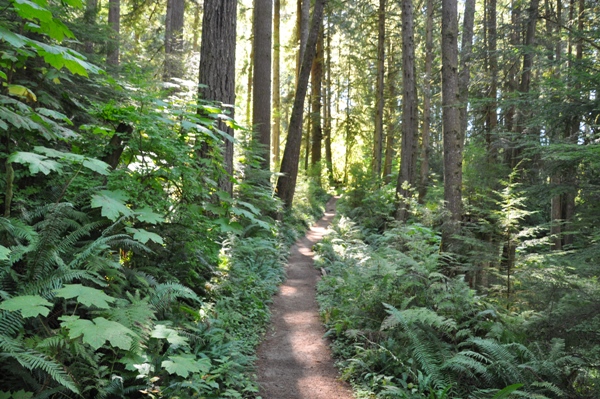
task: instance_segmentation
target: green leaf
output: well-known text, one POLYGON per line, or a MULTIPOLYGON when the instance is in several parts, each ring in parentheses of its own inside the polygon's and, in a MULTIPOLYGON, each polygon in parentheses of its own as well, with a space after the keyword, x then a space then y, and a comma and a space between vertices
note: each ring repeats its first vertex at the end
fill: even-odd
POLYGON ((7 89, 9 94, 15 96, 30 100, 34 102, 38 101, 37 100, 37 96, 30 90, 24 86, 11 84, 12 85, 7 85, 7 89))
POLYGON ((0 39, 1 39, 7 42, 11 45, 16 48, 20 48, 26 45, 29 41, 27 38, 19 34, 14 33, 7 30, 4 27, 0 26, 0 39))
POLYGON ((169 357, 169 360, 162 361, 161 366, 167 370, 171 374, 176 374, 186 379, 190 372, 191 373, 197 373, 206 374, 210 369, 210 359, 206 358, 198 359, 193 355, 174 355, 169 357))
POLYGON ((0 309, 11 311, 20 311, 22 316, 25 318, 30 317, 35 317, 39 315, 47 316, 53 304, 42 297, 37 295, 24 295, 11 298, 0 303, 0 309))
POLYGON ((151 334, 151 338, 165 339, 171 344, 179 346, 187 346, 187 338, 179 335, 177 331, 173 329, 168 328, 165 324, 157 324, 151 334))
POLYGON ((9 156, 8 161, 10 162, 14 162, 28 165, 31 174, 36 174, 40 172, 44 173, 46 175, 53 171, 61 172, 61 166, 59 163, 44 156, 33 153, 27 152, 15 152, 9 156))
POLYGON ((215 220, 219 228, 223 233, 232 232, 238 234, 236 233, 240 233, 244 230, 243 229, 240 223, 236 222, 231 222, 226 218, 220 218, 215 220))
POLYGON ((133 234, 133 238, 145 245, 148 241, 152 241, 159 244, 164 244, 163 239, 158 234, 147 231, 148 230, 126 227, 126 231, 131 234, 133 234))
POLYGON ((73 122, 65 115, 59 112, 45 108, 37 108, 36 111, 37 112, 42 115, 49 117, 53 119, 63 121, 69 125, 73 126, 73 122))
POLYGON ((115 302, 116 298, 110 296, 98 289, 84 286, 80 284, 67 284, 62 288, 55 291, 56 296, 68 299, 71 298, 76 298, 77 302, 89 307, 92 306, 103 309, 109 309, 110 307, 109 303, 115 302))
POLYGON ((12 398, 15 399, 29 399, 33 397, 34 393, 32 392, 27 392, 23 390, 19 390, 21 391, 14 392, 12 395, 12 398))
POLYGON ((103 190, 98 194, 93 194, 91 201, 91 208, 102 208, 101 214, 113 221, 117 220, 121 214, 125 216, 131 216, 135 214, 131 209, 126 206, 125 202, 128 198, 127 194, 120 190, 114 191, 103 190))
POLYGON ((111 346, 126 350, 130 350, 134 337, 138 337, 134 332, 121 324, 113 321, 108 320, 102 317, 98 317, 92 320, 81 319, 77 316, 63 316, 58 319, 63 321, 62 325, 69 330, 69 336, 72 340, 83 336, 83 342, 90 345, 95 351, 102 347, 107 340, 111 346))
POLYGON ((519 384, 514 384, 506 387, 497 393, 492 399, 502 399, 506 398, 512 393, 522 387, 524 385, 521 383, 517 383, 519 384))
POLYGON ((0 246, 0 261, 9 259, 9 255, 11 252, 12 251, 8 248, 1 245, 0 246))
POLYGON ((148 207, 143 207, 145 208, 135 210, 136 217, 139 221, 148 223, 153 224, 162 223, 165 219, 160 215, 154 212, 153 211, 153 210, 148 207))
POLYGON ((61 152, 50 148, 39 146, 34 147, 34 151, 41 153, 49 157, 49 158, 66 159, 78 164, 82 164, 86 168, 103 175, 107 175, 111 172, 109 172, 110 165, 100 160, 93 158, 91 158, 78 154, 61 152))

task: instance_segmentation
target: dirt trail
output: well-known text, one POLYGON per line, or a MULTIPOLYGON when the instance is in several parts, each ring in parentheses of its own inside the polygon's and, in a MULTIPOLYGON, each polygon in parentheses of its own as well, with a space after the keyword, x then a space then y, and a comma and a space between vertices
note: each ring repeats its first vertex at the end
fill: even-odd
POLYGON ((323 218, 307 232, 306 236, 296 242, 292 248, 287 269, 287 279, 275 296, 272 306, 272 324, 258 350, 258 380, 261 387, 260 396, 264 399, 350 399, 354 397, 348 384, 339 381, 338 373, 334 366, 328 343, 323 337, 325 331, 319 318, 318 307, 315 297, 316 285, 320 273, 314 268, 312 246, 321 240, 335 213, 335 197, 326 204, 326 212, 323 218))

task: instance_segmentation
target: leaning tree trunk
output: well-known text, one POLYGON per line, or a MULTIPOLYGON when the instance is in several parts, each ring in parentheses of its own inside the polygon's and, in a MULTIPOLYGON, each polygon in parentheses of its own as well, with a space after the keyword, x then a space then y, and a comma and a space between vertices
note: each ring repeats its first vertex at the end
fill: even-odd
POLYGON ((323 10, 326 0, 316 0, 313 13, 312 23, 300 72, 294 100, 289 126, 288 136, 282 160, 281 171, 282 175, 279 178, 277 184, 277 195, 284 203, 285 207, 289 209, 292 204, 296 185, 302 133, 301 125, 304 105, 312 62, 315 56, 315 46, 317 41, 321 23, 323 16, 323 10))
MULTIPOLYGON (((218 102, 232 106, 235 102, 235 59, 236 37, 237 1, 205 0, 202 28, 201 51, 199 70, 199 95, 201 99, 218 102)), ((221 189, 231 194, 233 190, 232 178, 233 170, 233 140, 223 139, 224 157, 224 168, 227 174, 219 182, 221 189)), ((233 138, 234 130, 220 121, 217 127, 233 138)), ((233 106, 229 115, 233 118, 233 106)))
POLYGON ((413 4, 412 0, 402 0, 402 21, 403 87, 402 118, 403 131, 401 149, 401 163, 396 187, 397 207, 397 220, 406 221, 408 217, 408 199, 411 193, 410 188, 414 186, 416 179, 416 169, 418 134, 418 115, 417 92, 415 72, 414 21, 413 4))

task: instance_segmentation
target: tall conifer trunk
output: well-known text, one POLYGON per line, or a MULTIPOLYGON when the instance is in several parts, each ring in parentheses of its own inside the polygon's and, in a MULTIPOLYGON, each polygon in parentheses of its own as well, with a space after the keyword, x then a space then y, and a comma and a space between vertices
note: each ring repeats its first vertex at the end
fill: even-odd
POLYGON ((112 30, 107 47, 107 57, 106 61, 108 65, 115 66, 119 65, 120 59, 120 0, 109 0, 108 23, 112 30))
MULTIPOLYGON (((218 102, 232 106, 235 102, 235 59, 237 12, 237 1, 205 0, 202 28, 201 53, 199 68, 199 95, 201 99, 218 102)), ((224 139, 222 144, 224 152, 224 168, 228 175, 221 178, 219 182, 221 189, 231 194, 233 189, 232 179, 233 169, 233 144, 231 140, 224 139)), ((220 121, 217 127, 233 137, 235 131, 220 121)), ((233 106, 230 110, 230 117, 234 116, 233 106)))
POLYGON ((459 233, 462 214, 462 163, 463 143, 460 127, 458 80, 458 47, 457 43, 458 31, 457 0, 442 0, 442 121, 444 160, 444 199, 450 217, 445 221, 442 231, 442 250, 447 251, 455 249, 456 240, 455 235, 459 233))
POLYGON ((426 28, 425 61, 425 75, 423 85, 423 117, 421 139, 421 159, 418 195, 419 202, 423 203, 427 191, 429 170, 430 138, 431 112, 431 81, 433 58, 433 27, 434 5, 433 0, 427 0, 426 7, 426 28))
POLYGON ((383 121, 384 99, 384 82, 385 60, 385 34, 386 0, 379 0, 378 19, 377 65, 376 85, 375 102, 375 120, 373 144, 372 165, 372 173, 374 178, 378 180, 381 176, 382 168, 383 138, 383 121))
POLYGON ((257 140, 260 145, 260 151, 262 159, 261 164, 262 170, 270 170, 271 121, 271 90, 272 44, 272 26, 273 0, 255 0, 253 28, 254 26, 253 58, 254 72, 252 114, 252 124, 257 133, 257 140))
POLYGON ((406 221, 408 217, 408 199, 411 194, 410 187, 414 188, 416 180, 416 169, 418 134, 418 115, 417 92, 415 72, 414 18, 413 5, 412 0, 402 0, 402 34, 403 78, 402 125, 402 136, 400 168, 396 189, 397 205, 397 220, 406 221))
MULTIPOLYGON (((323 24, 321 23, 319 35, 316 46, 316 52, 311 71, 311 99, 312 103, 311 110, 311 129, 312 133, 311 150, 311 165, 313 168, 318 166, 321 161, 322 155, 322 141, 323 135, 321 110, 322 112, 322 91, 323 69, 324 52, 323 33, 323 24)), ((314 171, 318 184, 320 184, 320 168, 314 171)))
POLYGON ((272 138, 272 144, 273 166, 274 170, 280 165, 280 142, 281 116, 280 73, 280 63, 281 57, 280 44, 280 24, 281 0, 275 0, 274 3, 273 28, 273 85, 272 89, 273 101, 273 115, 272 138))

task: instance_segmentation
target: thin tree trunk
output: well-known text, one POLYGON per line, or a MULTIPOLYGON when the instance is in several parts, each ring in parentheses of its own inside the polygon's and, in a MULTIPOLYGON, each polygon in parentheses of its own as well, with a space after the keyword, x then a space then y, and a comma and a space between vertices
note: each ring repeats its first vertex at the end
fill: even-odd
MULTIPOLYGON (((199 97, 204 100, 213 101, 232 106, 235 102, 235 57, 237 13, 237 1, 205 0, 202 27, 201 52, 199 68, 199 97)), ((224 152, 224 168, 227 174, 220 179, 219 184, 221 189, 232 195, 233 189, 232 179, 233 169, 233 140, 224 139, 222 145, 224 152)), ((230 127, 220 121, 217 127, 233 138, 235 132, 230 127)), ((234 108, 230 107, 230 117, 234 116, 234 108)))
MULTIPOLYGON (((98 0, 87 0, 86 5, 86 9, 84 15, 84 19, 86 26, 90 27, 90 29, 96 24, 96 20, 98 11, 98 0)), ((94 43, 91 41, 86 41, 84 45, 85 52, 90 53, 94 52, 94 43)))
POLYGON ((332 139, 331 135, 332 127, 332 111, 331 107, 332 97, 331 74, 331 44, 332 28, 330 24, 327 33, 326 62, 325 93, 325 107, 324 130, 326 161, 329 185, 334 186, 334 177, 332 153, 332 139))
POLYGON ((402 44, 403 66, 402 138, 400 168, 396 189, 397 205, 397 220, 407 221, 409 205, 407 200, 411 194, 410 188, 415 186, 416 178, 416 169, 418 134, 418 115, 417 92, 415 72, 414 21, 413 5, 412 0, 402 0, 402 44))
POLYGON ((165 63, 163 77, 163 82, 173 78, 183 78, 184 73, 183 68, 183 52, 184 48, 183 36, 183 32, 185 5, 185 0, 167 0, 167 9, 165 25, 165 63))
MULTIPOLYGON (((319 37, 316 46, 316 55, 313 61, 311 72, 311 99, 312 103, 311 110, 311 130, 312 134, 311 151, 311 165, 313 168, 318 167, 322 157, 322 143, 323 135, 321 119, 322 103, 322 98, 321 94, 322 90, 324 52, 323 33, 323 26, 321 22, 319 37)), ((320 168, 314 171, 318 183, 320 186, 320 168)))
POLYGON ((462 163, 463 141, 460 129, 460 121, 458 91, 458 50, 457 41, 458 31, 457 0, 442 0, 442 120, 444 159, 444 199, 450 215, 448 220, 444 224, 442 231, 442 250, 446 252, 455 248, 455 235, 459 233, 462 214, 462 163))
POLYGON ((497 96, 498 74, 497 39, 497 5, 496 0, 487 0, 486 17, 487 38, 488 68, 488 74, 490 78, 490 84, 488 93, 489 103, 486 107, 485 124, 488 159, 493 160, 496 158, 496 148, 494 143, 493 134, 497 126, 497 96))
POLYGON ((292 204, 295 191, 298 172, 298 165, 302 132, 301 126, 302 116, 312 62, 315 56, 315 48, 323 15, 323 10, 326 0, 316 0, 314 8, 311 27, 301 68, 295 95, 294 103, 290 119, 288 137, 282 160, 281 170, 282 176, 279 177, 277 184, 277 195, 283 202, 286 208, 290 208, 292 204))
POLYGON ((109 5, 108 22, 112 30, 107 47, 107 57, 106 61, 108 65, 115 66, 119 65, 120 51, 120 0, 109 0, 109 5))
POLYGON ((375 117, 374 136, 372 160, 372 170, 373 178, 377 180, 381 177, 382 165, 383 141, 383 121, 384 99, 384 81, 385 59, 385 33, 386 0, 379 0, 378 19, 377 65, 376 85, 375 102, 375 117))
POLYGON ((472 54, 472 49, 475 8, 475 0, 465 0, 464 18, 461 45, 460 67, 458 80, 459 86, 460 115, 461 125, 461 133, 463 137, 466 133, 468 124, 467 112, 468 106, 468 95, 470 76, 470 65, 472 54))
POLYGON ((423 121, 421 139, 421 161, 418 197, 420 203, 424 203, 424 199, 427 192, 429 170, 430 138, 431 112, 431 81, 433 58, 433 27, 434 5, 433 0, 427 0, 426 7, 426 33, 425 56, 425 75, 423 85, 423 121))
POLYGON ((383 172, 385 185, 391 182, 392 164, 395 153, 394 148, 395 144, 396 128, 397 124, 396 119, 397 97, 396 89, 397 77, 397 71, 394 54, 392 47, 391 41, 388 37, 388 71, 387 84, 388 90, 387 109, 387 113, 386 117, 387 123, 386 141, 383 172))
POLYGON ((272 89, 273 97, 273 116, 272 139, 272 152, 273 156, 274 170, 279 166, 280 160, 280 143, 281 115, 280 77, 280 62, 281 58, 280 53, 280 24, 281 0, 275 0, 274 3, 273 30, 273 85, 272 89))

